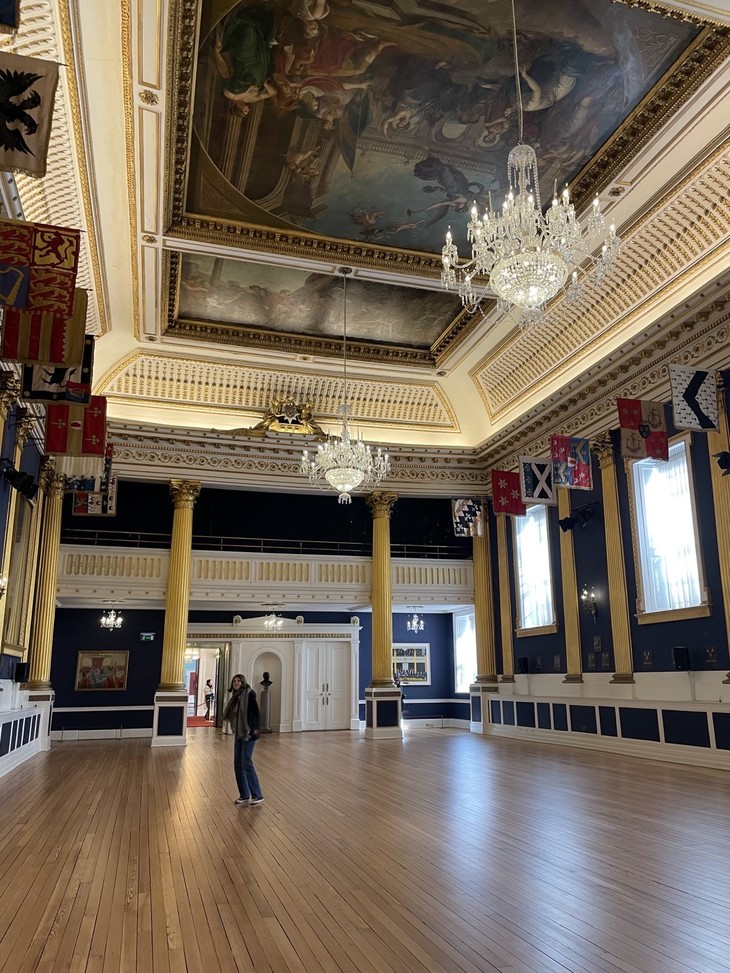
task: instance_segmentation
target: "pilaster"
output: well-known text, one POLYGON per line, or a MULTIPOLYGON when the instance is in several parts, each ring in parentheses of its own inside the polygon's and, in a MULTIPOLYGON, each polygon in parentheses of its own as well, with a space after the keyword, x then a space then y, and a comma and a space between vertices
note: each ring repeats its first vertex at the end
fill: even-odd
POLYGON ((628 596, 617 483, 614 447, 609 433, 597 439, 592 448, 598 459, 601 471, 608 581, 608 599, 610 611, 615 670, 611 682, 616 683, 634 683, 633 659, 628 596))
MULTIPOLYGON (((560 530, 560 541, 561 583, 562 584, 567 671, 564 683, 583 683, 580 627, 579 614, 580 609, 575 562, 575 555, 572 531, 565 532, 560 530)), ((560 520, 569 517, 571 513, 570 490, 558 487, 558 511, 560 520)))
POLYGON ((56 596, 61 529, 62 503, 66 479, 48 464, 41 478, 41 489, 45 495, 41 531, 41 541, 29 651, 29 678, 23 688, 35 692, 52 689, 50 678, 53 635, 55 622, 56 596))
POLYGON ((485 694, 498 691, 496 668, 496 657, 492 575, 489 542, 489 521, 485 510, 482 517, 483 534, 473 536, 473 567, 474 587, 475 631, 477 654, 477 675, 475 683, 470 686, 470 728, 472 732, 483 732, 485 723, 484 716, 487 699, 485 694))

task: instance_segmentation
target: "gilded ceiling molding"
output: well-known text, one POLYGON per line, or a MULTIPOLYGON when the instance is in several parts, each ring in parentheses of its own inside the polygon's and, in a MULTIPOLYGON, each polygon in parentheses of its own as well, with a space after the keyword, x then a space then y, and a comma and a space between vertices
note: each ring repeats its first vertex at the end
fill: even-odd
POLYGON ((624 240, 614 271, 602 281, 592 281, 586 285, 587 299, 571 306, 565 299, 552 303, 546 322, 528 331, 514 331, 469 373, 477 386, 492 424, 521 406, 541 386, 545 386, 574 365, 578 356, 583 357, 599 339, 603 343, 627 332, 640 316, 667 298, 667 280, 675 290, 723 250, 730 252, 730 157, 727 144, 668 194, 624 236, 624 240))
MULTIPOLYGON (((282 490, 294 492, 312 492, 310 483, 301 473, 302 437, 279 435, 253 439, 233 436, 229 432, 196 429, 183 431, 176 428, 110 421, 109 434, 115 445, 115 469, 124 477, 140 480, 159 481, 161 477, 186 479, 194 476, 206 485, 233 486, 240 488, 282 490)), ((486 471, 483 459, 473 450, 410 448, 397 447, 390 451, 394 471, 388 476, 386 486, 404 496, 443 496, 483 494, 486 488, 486 471)))
POLYGON ((63 63, 66 67, 61 70, 55 98, 55 107, 48 152, 47 175, 41 180, 18 172, 15 178, 25 220, 82 228, 83 232, 76 283, 90 292, 86 331, 103 335, 108 329, 105 310, 103 283, 94 218, 96 199, 92 194, 85 138, 89 125, 85 102, 82 111, 79 89, 85 81, 76 75, 80 61, 75 55, 74 38, 79 41, 78 25, 69 5, 72 0, 59 0, 54 5, 48 0, 24 0, 20 28, 14 35, 0 34, 0 49, 31 57, 38 57, 63 63), (58 13, 59 33, 54 12, 58 13))
MULTIPOLYGON (((343 377, 308 374, 288 369, 278 369, 199 360, 185 357, 164 357, 139 351, 120 362, 97 382, 98 391, 116 401, 125 402, 131 399, 150 402, 172 403, 191 409, 239 410, 263 416, 273 401, 285 395, 300 401, 312 402, 315 419, 337 421, 344 393, 343 377)), ((348 396, 352 405, 354 422, 385 423, 402 428, 416 428, 437 432, 458 433, 459 428, 454 411, 437 383, 360 379, 349 376, 348 381, 348 396)))
POLYGON ((131 0, 120 0, 121 31, 122 39, 122 80, 124 96, 124 119, 127 191, 129 198, 128 210, 130 225, 130 267, 132 287, 132 310, 134 338, 141 341, 140 328, 140 287, 138 241, 138 204, 136 178, 135 139, 132 67, 133 55, 131 16, 131 0))
POLYGON ((659 398, 668 402, 671 393, 668 364, 698 365, 704 368, 721 368, 727 364, 727 349, 730 344, 730 273, 719 286, 714 285, 698 296, 680 319, 676 311, 624 347, 613 352, 586 373, 570 382, 554 399, 555 403, 550 409, 542 405, 531 410, 495 436, 481 454, 487 467, 514 468, 520 454, 539 455, 549 451, 549 437, 553 434, 574 434, 594 438, 617 426, 616 401, 617 397, 640 398, 659 398))
POLYGON ((702 16, 681 8, 656 0, 612 0, 613 3, 618 3, 650 13, 701 26, 712 24, 719 26, 725 26, 724 21, 708 15, 704 10, 702 16))

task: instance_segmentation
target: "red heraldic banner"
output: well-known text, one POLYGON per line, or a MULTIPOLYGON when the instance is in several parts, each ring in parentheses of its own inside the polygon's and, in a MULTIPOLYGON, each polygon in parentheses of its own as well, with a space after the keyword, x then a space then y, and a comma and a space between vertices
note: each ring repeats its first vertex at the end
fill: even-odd
POLYGON ((80 243, 80 231, 48 225, 0 220, 0 306, 36 311, 48 311, 71 318, 72 314, 80 243))
POLYGON ((627 458, 651 458, 668 461, 668 437, 662 404, 650 401, 618 398, 617 405, 621 435, 621 456, 627 458))
POLYGON ((68 317, 48 311, 27 311, 10 308, 5 308, 2 333, 2 357, 31 365, 35 364, 67 368, 80 365, 84 354, 84 343, 88 296, 85 290, 78 287, 75 291, 72 316, 68 317))
POLYGON ((518 472, 505 472, 498 470, 491 470, 493 497, 493 506, 495 514, 507 514, 521 516, 526 515, 526 507, 521 498, 520 476, 518 472))
POLYGON ((88 406, 63 403, 49 403, 46 408, 46 422, 45 453, 50 454, 58 454, 70 456, 93 456, 104 457, 106 445, 106 399, 102 396, 92 396, 88 406))

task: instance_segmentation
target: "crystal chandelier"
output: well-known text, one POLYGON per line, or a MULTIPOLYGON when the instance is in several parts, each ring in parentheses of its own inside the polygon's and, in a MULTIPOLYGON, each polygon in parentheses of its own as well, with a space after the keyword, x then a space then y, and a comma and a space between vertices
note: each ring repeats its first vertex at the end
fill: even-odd
POLYGON ((318 445, 316 454, 311 456, 306 448, 301 459, 301 472, 308 476, 311 482, 321 487, 322 477, 339 495, 339 504, 351 504, 351 493, 360 487, 376 487, 390 471, 389 456, 378 447, 373 455, 369 445, 359 438, 351 438, 348 426, 348 416, 350 409, 347 400, 347 366, 346 285, 347 275, 352 271, 348 268, 342 268, 343 288, 343 402, 338 411, 342 414, 342 423, 339 435, 329 436, 325 442, 318 445))
POLYGON ((408 632, 419 632, 424 630, 425 624, 424 619, 418 615, 418 613, 414 612, 411 618, 407 620, 406 627, 408 632))
POLYGON ((278 616, 272 611, 269 615, 265 616, 264 621, 264 627, 270 630, 277 630, 281 629, 284 623, 284 619, 282 617, 278 616))
POLYGON ((580 299, 585 278, 602 279, 621 249, 613 225, 605 238, 605 224, 598 197, 594 199, 584 236, 567 188, 558 197, 556 189, 546 215, 542 213, 536 155, 532 147, 523 143, 523 110, 514 0, 512 0, 512 16, 515 74, 518 103, 519 143, 509 154, 507 166, 509 189, 500 214, 492 209, 491 195, 482 218, 474 203, 467 228, 467 239, 472 245, 472 259, 461 262, 449 227, 442 253, 442 283, 445 288, 457 288, 463 305, 472 314, 485 299, 496 293, 501 311, 515 306, 521 310, 520 324, 527 325, 542 321, 546 304, 564 288, 570 301, 580 299), (604 241, 599 254, 595 256, 593 250, 603 235, 604 241), (489 288, 477 281, 481 276, 488 276, 489 288))
POLYGON ((102 628, 111 631, 121 628, 123 620, 121 613, 118 613, 112 608, 103 613, 100 620, 100 624, 102 628))

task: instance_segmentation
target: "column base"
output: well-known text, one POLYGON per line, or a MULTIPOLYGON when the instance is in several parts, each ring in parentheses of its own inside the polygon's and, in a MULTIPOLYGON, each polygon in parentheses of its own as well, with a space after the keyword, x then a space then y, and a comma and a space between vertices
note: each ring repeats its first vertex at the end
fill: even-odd
POLYGON ((725 679, 723 680, 722 684, 730 684, 730 672, 728 672, 725 679))
POLYGON ((35 709, 40 710, 41 719, 38 740, 38 749, 42 751, 51 750, 51 729, 53 709, 55 698, 55 692, 49 688, 50 684, 44 689, 28 688, 30 684, 21 684, 19 695, 22 709, 35 709))
POLYGON ((610 681, 611 684, 634 684, 635 681, 633 673, 614 673, 610 681))
POLYGON ((469 691, 470 697, 470 732, 477 733, 484 733, 486 727, 489 722, 488 703, 487 694, 499 693, 499 686, 496 675, 489 675, 470 685, 469 691))
POLYGON ((154 712, 153 733, 151 743, 151 747, 174 746, 187 746, 186 734, 188 694, 186 690, 180 691, 164 691, 158 690, 154 699, 154 712))
POLYGON ((400 690, 391 684, 390 686, 370 686, 365 689, 366 720, 365 739, 402 739, 401 712, 402 696, 400 690))
POLYGON ((564 684, 568 684, 572 683, 576 684, 583 683, 583 675, 579 673, 567 673, 564 678, 563 681, 564 684))

